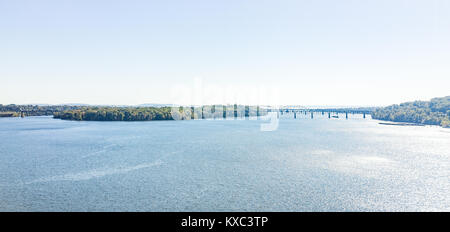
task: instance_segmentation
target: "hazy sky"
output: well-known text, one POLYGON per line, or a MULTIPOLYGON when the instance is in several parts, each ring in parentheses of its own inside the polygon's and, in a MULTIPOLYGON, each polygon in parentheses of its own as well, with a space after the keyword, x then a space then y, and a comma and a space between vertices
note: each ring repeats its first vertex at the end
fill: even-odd
POLYGON ((268 98, 275 99, 281 104, 320 105, 383 105, 405 101, 450 95, 450 1, 446 0, 369 0, 338 1, 332 0, 253 1, 239 0, 131 1, 93 0, 55 1, 33 0, 0 0, 0 104, 48 103, 52 104, 67 103, 114 104, 169 103, 184 95, 177 91, 189 89, 204 91, 200 96, 205 104, 214 101, 239 101, 243 103, 264 103, 268 98), (236 92, 244 93, 248 96, 238 97, 236 92))

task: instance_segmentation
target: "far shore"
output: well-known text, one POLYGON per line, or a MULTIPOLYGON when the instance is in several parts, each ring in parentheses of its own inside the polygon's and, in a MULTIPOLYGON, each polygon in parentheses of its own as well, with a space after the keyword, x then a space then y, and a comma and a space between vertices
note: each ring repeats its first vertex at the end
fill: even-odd
POLYGON ((425 124, 416 123, 404 122, 379 122, 379 124, 383 125, 387 125, 404 126, 425 126, 425 124))

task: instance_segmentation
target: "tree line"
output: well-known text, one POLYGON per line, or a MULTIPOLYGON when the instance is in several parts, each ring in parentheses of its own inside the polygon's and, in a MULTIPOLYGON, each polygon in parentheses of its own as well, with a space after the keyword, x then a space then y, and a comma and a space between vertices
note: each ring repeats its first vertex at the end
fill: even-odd
POLYGON ((91 121, 140 121, 163 120, 191 120, 196 119, 244 117, 258 116, 265 115, 268 111, 257 106, 227 105, 214 105, 210 106, 190 107, 105 107, 83 107, 76 109, 62 111, 53 113, 54 118, 66 120, 91 121))
POLYGON ((163 107, 159 108, 153 107, 141 107, 137 108, 133 107, 83 107, 79 109, 70 110, 66 110, 61 112, 56 112, 52 115, 56 118, 67 120, 94 121, 138 121, 161 120, 172 120, 169 107, 163 107))
POLYGON ((450 96, 445 96, 447 97, 434 98, 429 101, 420 101, 408 102, 402 103, 398 105, 392 105, 387 107, 375 109, 372 113, 372 118, 375 119, 392 121, 397 122, 407 122, 424 124, 433 125, 439 125, 443 127, 450 127, 450 96))
POLYGON ((54 114, 56 112, 60 112, 68 110, 74 110, 80 108, 79 106, 59 105, 48 106, 30 105, 17 105, 13 104, 5 105, 0 104, 0 117, 9 117, 32 116, 50 116, 54 114))

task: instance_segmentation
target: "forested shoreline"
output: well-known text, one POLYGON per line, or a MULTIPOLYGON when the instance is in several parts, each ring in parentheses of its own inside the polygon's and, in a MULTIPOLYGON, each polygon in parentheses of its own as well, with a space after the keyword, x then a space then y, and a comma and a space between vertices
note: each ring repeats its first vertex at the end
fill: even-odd
POLYGON ((173 119, 171 115, 169 107, 163 107, 159 108, 153 107, 98 107, 83 107, 80 109, 71 110, 67 110, 60 112, 56 112, 53 114, 54 118, 66 120, 91 121, 139 121, 162 120, 171 120, 173 119))
MULTIPOLYGON (((163 120, 183 120, 217 118, 248 117, 266 115, 267 109, 257 106, 231 105, 217 105, 190 107, 136 107, 96 106, 82 106, 60 105, 49 106, 27 105, 4 105, 0 104, 0 117, 52 116, 57 119, 85 121, 140 121, 163 120)), ((437 125, 450 128, 450 96, 439 98, 434 98, 429 101, 421 101, 407 102, 374 109, 357 108, 352 111, 370 111, 373 119, 431 125, 437 125)), ((349 109, 335 109, 336 112, 340 111, 347 112, 349 109)))
POLYGON ((240 117, 245 117, 258 116, 267 114, 267 110, 256 106, 230 105, 216 105, 193 107, 178 107, 174 108, 166 106, 160 107, 108 106, 71 106, 65 105, 49 106, 27 105, 0 105, 0 117, 15 117, 38 116, 52 116, 57 119, 85 121, 140 121, 163 120, 185 120, 198 119, 217 118, 240 117))
POLYGON ((60 112, 54 112, 53 117, 65 120, 92 121, 141 121, 164 120, 186 120, 199 119, 218 118, 241 117, 245 117, 265 115, 266 111, 257 106, 227 105, 211 105, 213 106, 190 107, 107 107, 83 107, 79 109, 71 110, 67 110, 60 112))
POLYGON ((450 96, 445 96, 447 97, 434 98, 429 101, 420 101, 408 102, 402 103, 398 105, 393 105, 386 107, 376 109, 372 113, 372 118, 382 120, 398 122, 403 122, 416 123, 430 125, 438 125, 444 127, 450 127, 450 96))
POLYGON ((17 105, 13 104, 5 105, 0 104, 0 117, 14 117, 37 116, 50 116, 57 112, 62 112, 62 111, 79 109, 80 107, 81 106, 60 105, 56 105, 52 106, 52 105, 47 106, 33 105, 17 105))

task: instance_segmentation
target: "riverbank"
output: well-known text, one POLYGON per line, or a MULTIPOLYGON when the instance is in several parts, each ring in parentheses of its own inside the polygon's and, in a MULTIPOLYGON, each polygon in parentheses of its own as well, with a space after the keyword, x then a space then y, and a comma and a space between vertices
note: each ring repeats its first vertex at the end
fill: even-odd
POLYGON ((425 126, 425 124, 415 123, 399 122, 379 122, 379 124, 384 125, 388 125, 403 126, 425 126))

